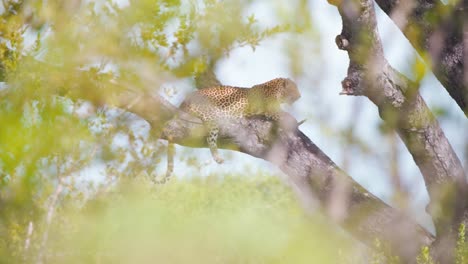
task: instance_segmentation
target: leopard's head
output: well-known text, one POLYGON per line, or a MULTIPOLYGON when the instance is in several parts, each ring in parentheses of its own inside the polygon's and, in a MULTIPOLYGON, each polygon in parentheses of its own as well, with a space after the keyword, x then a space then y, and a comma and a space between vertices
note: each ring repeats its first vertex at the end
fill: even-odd
POLYGON ((282 100, 284 103, 291 104, 298 100, 301 96, 300 92, 299 91, 295 82, 288 78, 282 78, 282 82, 283 82, 281 86, 282 88, 282 100))
POLYGON ((296 84, 291 79, 285 78, 277 78, 258 85, 256 85, 251 88, 261 89, 262 93, 265 97, 264 99, 269 100, 273 100, 282 104, 282 103, 291 104, 298 100, 301 96, 296 84))

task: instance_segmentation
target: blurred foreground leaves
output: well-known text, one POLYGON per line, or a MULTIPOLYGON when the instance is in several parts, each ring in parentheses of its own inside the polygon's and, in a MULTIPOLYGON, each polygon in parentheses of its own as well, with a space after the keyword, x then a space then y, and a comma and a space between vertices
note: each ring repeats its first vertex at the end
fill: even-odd
MULTIPOLYGON (((219 175, 205 179, 173 181, 163 186, 153 186, 147 177, 159 167, 166 151, 146 132, 136 133, 123 110, 111 109, 116 95, 127 89, 147 93, 162 93, 161 84, 197 75, 213 62, 228 55, 234 48, 246 46, 255 48, 262 40, 283 32, 300 32, 311 28, 306 1, 288 1, 288 7, 296 6, 270 27, 261 27, 251 9, 252 1, 174 1, 152 0, 130 1, 129 5, 120 7, 112 1, 32 1, 2 0, 4 11, 0 15, 0 195, 0 263, 37 263, 43 255, 45 263, 315 263, 355 263, 357 243, 318 216, 306 217, 288 187, 268 175, 219 175), (76 115, 80 104, 92 104, 94 109, 87 118, 76 115), (101 171, 90 170, 100 166, 105 168, 101 171), (52 212, 51 223, 46 221, 52 212), (50 199, 57 193, 58 199, 50 199)), ((300 51, 311 48, 309 43, 299 50, 299 43, 293 43, 291 54, 296 64, 304 54, 300 51)), ((299 66, 293 72, 302 72, 299 66)))
POLYGON ((47 263, 299 263, 343 263, 343 254, 350 256, 351 240, 319 218, 310 218, 304 215, 295 198, 286 187, 275 178, 265 176, 250 178, 229 176, 223 179, 211 178, 193 181, 173 181, 164 186, 152 186, 145 179, 124 181, 116 187, 116 191, 89 202, 79 210, 60 210, 52 227, 50 241, 47 248, 47 263))
MULTIPOLYGON (((158 93, 163 83, 193 76, 204 69, 211 59, 226 56, 233 48, 245 45, 255 47, 263 39, 286 30, 282 25, 263 29, 248 10, 251 1, 196 1, 154 0, 132 1, 121 6, 110 0, 94 1, 34 1, 2 0, 0 6, 0 263, 37 262, 42 255, 50 262, 70 261, 79 262, 90 254, 97 258, 106 255, 108 248, 116 247, 115 256, 125 251, 124 247, 137 245, 125 232, 120 235, 111 232, 109 218, 126 221, 116 223, 128 229, 134 225, 136 234, 145 233, 140 227, 148 227, 148 235, 154 231, 143 223, 166 219, 165 212, 177 218, 190 220, 190 205, 186 204, 183 212, 173 201, 191 201, 200 197, 181 191, 182 199, 167 191, 171 187, 177 193, 184 183, 155 191, 164 202, 164 206, 153 198, 153 192, 143 191, 137 199, 130 190, 122 190, 125 194, 107 196, 107 190, 149 174, 157 169, 164 149, 147 130, 130 127, 127 112, 113 108, 117 96, 128 90, 144 93, 158 93), (84 118, 77 113, 82 104, 93 105, 84 118), (102 202, 102 209, 111 215, 99 215, 90 208, 102 202), (91 252, 77 250, 84 246, 97 247, 91 252), (135 215, 136 222, 127 221, 123 215, 135 215), (100 202, 93 196, 105 192, 100 202), (115 239, 107 240, 107 231, 115 239), (107 246, 101 251, 100 244, 107 246), (87 242, 86 237, 95 237, 87 242), (29 236, 29 225, 33 230, 29 236)), ((153 236, 158 237, 158 232, 167 228, 164 224, 157 224, 153 236)), ((195 223, 204 223, 196 216, 188 226, 189 232, 195 223)), ((171 239, 167 238, 169 246, 177 247, 171 239)), ((197 193, 207 191, 200 185, 197 193)), ((193 193, 197 187, 190 185, 193 193)))

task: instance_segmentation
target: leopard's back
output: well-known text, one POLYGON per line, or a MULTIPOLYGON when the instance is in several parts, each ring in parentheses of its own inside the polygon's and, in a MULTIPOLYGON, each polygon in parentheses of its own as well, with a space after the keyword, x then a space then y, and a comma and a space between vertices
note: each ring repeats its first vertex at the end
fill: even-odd
POLYGON ((256 85, 251 88, 245 88, 230 86, 218 86, 201 89, 190 94, 181 105, 180 109, 196 116, 205 121, 210 121, 228 118, 238 118, 251 115, 265 115, 271 117, 275 117, 280 110, 280 103, 286 103, 291 104, 299 98, 300 94, 294 82, 285 78, 277 78, 262 84, 256 85))
POLYGON ((214 87, 201 89, 190 94, 183 102, 180 107, 181 110, 194 115, 205 121, 208 120, 212 120, 222 118, 238 118, 244 116, 246 110, 248 105, 248 94, 250 89, 230 86, 218 86, 214 87))

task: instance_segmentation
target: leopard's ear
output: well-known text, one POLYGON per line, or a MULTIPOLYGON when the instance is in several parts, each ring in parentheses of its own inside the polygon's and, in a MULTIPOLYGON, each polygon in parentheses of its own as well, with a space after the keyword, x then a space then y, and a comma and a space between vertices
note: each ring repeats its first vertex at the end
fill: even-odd
POLYGON ((285 78, 285 80, 284 87, 288 88, 289 87, 293 90, 298 91, 297 85, 296 82, 289 78, 285 78))
POLYGON ((286 78, 277 78, 270 80, 263 83, 252 86, 252 88, 261 87, 272 88, 280 86, 285 86, 292 80, 290 80, 286 78))

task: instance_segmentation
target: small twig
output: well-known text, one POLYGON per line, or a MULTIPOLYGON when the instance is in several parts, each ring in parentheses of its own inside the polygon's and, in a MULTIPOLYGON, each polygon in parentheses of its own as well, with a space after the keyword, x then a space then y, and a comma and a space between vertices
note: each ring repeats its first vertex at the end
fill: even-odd
POLYGON ((144 96, 140 94, 138 95, 130 102, 124 107, 128 110, 129 110, 137 104, 143 97, 144 96))
POLYGON ((390 175, 391 183, 394 189, 394 202, 396 202, 399 207, 405 210, 409 210, 408 206, 408 202, 409 194, 402 182, 402 179, 400 171, 399 158, 398 143, 397 139, 398 135, 395 131, 390 131, 387 137, 389 141, 390 149, 390 175))
POLYGON ((297 127, 301 126, 303 124, 308 120, 306 119, 304 119, 302 120, 297 123, 297 127))
POLYGON ((57 156, 56 171, 58 179, 58 184, 54 193, 51 197, 51 200, 47 210, 46 223, 45 229, 43 233, 39 252, 38 254, 36 263, 41 264, 39 263, 43 263, 44 251, 45 251, 48 239, 49 232, 57 202, 58 198, 62 192, 63 190, 63 184, 62 184, 59 159, 57 156))
POLYGON ((60 180, 58 184, 54 193, 52 197, 52 199, 48 208, 48 211, 46 219, 46 225, 42 238, 40 246, 39 255, 38 253, 37 263, 43 263, 42 259, 44 255, 44 253, 48 239, 49 232, 56 206, 57 201, 59 196, 63 190, 63 186, 60 180))
POLYGON ((34 226, 33 222, 31 221, 29 221, 28 228, 25 241, 24 248, 24 252, 25 254, 28 250, 30 246, 31 237, 33 232, 34 226))

